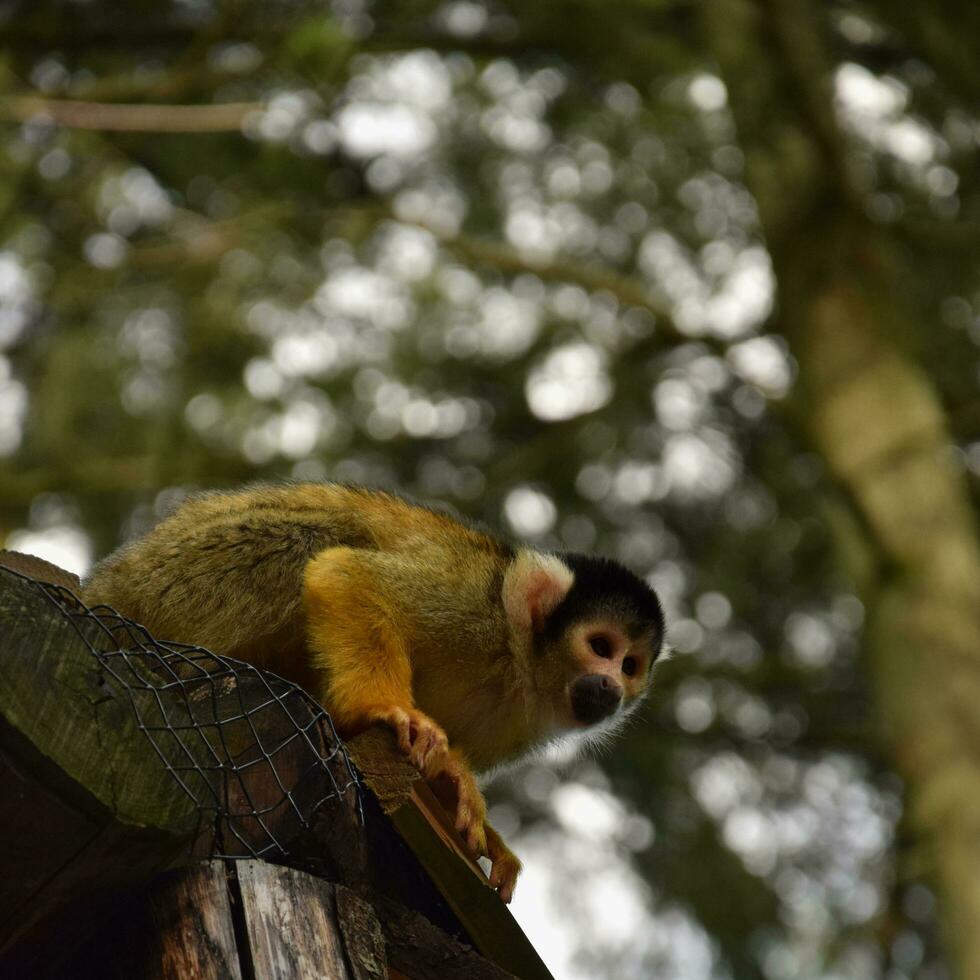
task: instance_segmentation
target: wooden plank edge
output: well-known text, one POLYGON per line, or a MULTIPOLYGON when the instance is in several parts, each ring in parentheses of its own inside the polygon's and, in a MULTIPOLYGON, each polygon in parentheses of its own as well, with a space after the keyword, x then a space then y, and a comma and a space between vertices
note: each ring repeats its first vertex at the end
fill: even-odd
POLYGON ((413 853, 479 952, 487 959, 522 980, 553 980, 546 966, 504 903, 490 886, 486 873, 469 854, 450 817, 418 773, 396 748, 394 737, 380 725, 347 742, 352 759, 362 774, 364 783, 377 797, 385 814, 413 853))
POLYGON ((463 859, 455 848, 447 847, 442 833, 434 828, 427 813, 412 800, 388 816, 396 829, 411 849, 482 955, 521 980, 554 980, 535 949, 495 890, 491 888, 481 868, 479 878, 474 874, 471 862, 463 859))

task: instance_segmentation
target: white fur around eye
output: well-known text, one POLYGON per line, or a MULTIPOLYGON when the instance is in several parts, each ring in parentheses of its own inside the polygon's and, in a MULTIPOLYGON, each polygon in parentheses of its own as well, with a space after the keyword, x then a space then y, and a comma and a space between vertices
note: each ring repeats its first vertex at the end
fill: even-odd
POLYGON ((524 549, 518 553, 505 574, 502 593, 503 604, 509 621, 515 626, 524 630, 540 630, 547 618, 569 591, 574 580, 574 573, 559 558, 529 549, 524 549))

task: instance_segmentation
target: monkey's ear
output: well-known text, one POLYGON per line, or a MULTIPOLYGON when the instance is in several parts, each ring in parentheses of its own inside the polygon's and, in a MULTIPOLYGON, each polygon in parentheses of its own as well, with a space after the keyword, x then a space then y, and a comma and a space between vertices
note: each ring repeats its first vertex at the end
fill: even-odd
POLYGON ((538 632, 543 628, 547 619, 569 591, 574 580, 574 573, 559 558, 528 549, 519 552, 506 571, 503 584, 502 595, 505 611, 510 622, 520 629, 538 632))

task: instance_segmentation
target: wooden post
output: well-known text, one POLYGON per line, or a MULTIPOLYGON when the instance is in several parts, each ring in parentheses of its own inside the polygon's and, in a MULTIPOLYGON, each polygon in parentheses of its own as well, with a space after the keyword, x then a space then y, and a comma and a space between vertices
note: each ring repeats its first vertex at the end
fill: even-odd
MULTIPOLYGON (((243 974, 224 865, 219 860, 201 863, 184 872, 164 876, 156 887, 149 890, 142 903, 144 908, 142 943, 134 941, 132 920, 121 930, 126 938, 121 944, 117 933, 115 952, 110 948, 103 953, 104 961, 119 955, 120 946, 125 947, 131 974, 149 980, 175 980, 179 978, 198 980, 248 980, 248 974, 243 974)), ((112 936, 106 936, 105 946, 112 943, 112 936)))

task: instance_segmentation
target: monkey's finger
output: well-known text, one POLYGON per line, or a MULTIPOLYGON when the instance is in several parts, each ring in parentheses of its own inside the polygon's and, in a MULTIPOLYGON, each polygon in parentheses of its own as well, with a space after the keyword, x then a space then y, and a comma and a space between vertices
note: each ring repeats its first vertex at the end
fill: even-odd
POLYGON ((413 765, 423 772, 426 755, 427 757, 429 742, 429 734, 427 730, 421 729, 417 726, 413 726, 411 734, 412 743, 411 746, 410 758, 413 765))
POLYGON ((437 774, 444 768, 448 754, 448 745, 444 736, 439 736, 434 738, 425 755, 423 762, 424 770, 427 774, 432 773, 437 774))
POLYGON ((467 807, 462 813, 458 813, 455 825, 457 830, 463 838, 468 849, 475 858, 487 856, 487 847, 486 838, 482 828, 483 821, 467 807))
POLYGON ((481 825, 477 820, 471 823, 462 831, 465 843, 470 853, 476 858, 487 856, 485 838, 482 831, 481 825))
POLYGON ((457 795, 456 822, 457 829, 461 832, 473 824, 482 824, 483 818, 483 808, 478 800, 469 794, 468 789, 465 785, 457 784, 457 795))
POLYGON ((505 903, 510 903, 521 868, 521 862, 507 847, 493 828, 487 823, 486 831, 491 868, 489 879, 491 886, 496 889, 505 903))
POLYGON ((519 871, 519 865, 505 859, 498 859, 492 866, 489 880, 491 885, 498 893, 505 904, 509 904, 512 899, 519 871))
POLYGON ((438 773, 444 769, 448 760, 449 753, 448 738, 442 729, 436 728, 433 732, 431 741, 425 762, 427 772, 438 773))
POLYGON ((470 807, 460 794, 457 806, 455 821, 455 829, 461 834, 465 835, 468 829, 474 823, 474 816, 470 807))
POLYGON ((413 742, 412 757, 413 764, 427 775, 437 772, 440 764, 448 753, 448 741, 446 735, 439 726, 433 723, 427 724, 417 723, 413 742))
POLYGON ((410 729, 410 737, 412 746, 411 753, 413 763, 418 766, 421 762, 425 753, 428 742, 428 731, 417 724, 413 723, 410 729))
POLYGON ((489 879, 491 886, 498 889, 505 884, 510 876, 510 869, 506 861, 499 859, 493 863, 490 874, 489 879))
POLYGON ((397 708, 393 708, 384 720, 393 729, 400 749, 406 755, 410 755, 412 748, 410 736, 410 718, 406 712, 397 708))

